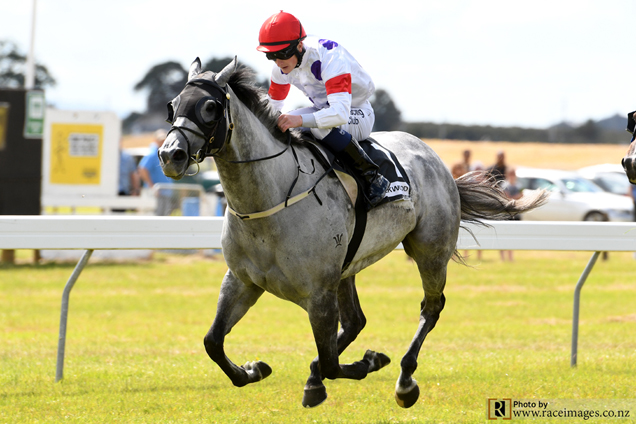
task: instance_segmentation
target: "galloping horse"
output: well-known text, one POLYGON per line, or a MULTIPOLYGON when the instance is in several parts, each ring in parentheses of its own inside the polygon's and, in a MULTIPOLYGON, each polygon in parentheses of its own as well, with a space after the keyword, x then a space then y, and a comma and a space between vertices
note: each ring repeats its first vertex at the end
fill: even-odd
POLYGON ((627 114, 627 131, 633 134, 632 140, 625 156, 621 161, 622 165, 631 184, 636 184, 636 118, 636 111, 627 114))
POLYGON ((506 219, 539 206, 545 199, 544 193, 520 200, 509 200, 493 180, 473 173, 455 180, 437 155, 419 139, 403 132, 382 132, 372 134, 379 144, 394 153, 408 175, 411 187, 410 198, 383 204, 368 212, 366 231, 355 257, 343 268, 347 247, 355 226, 355 211, 349 196, 330 168, 317 161, 297 132, 282 133, 276 126, 277 114, 269 106, 264 92, 254 86, 252 74, 237 66, 236 58, 219 73, 203 72, 198 58, 191 64, 187 86, 169 105, 169 121, 173 125, 159 153, 164 174, 176 180, 207 155, 214 155, 228 204, 222 235, 223 252, 229 269, 222 282, 215 319, 204 340, 205 350, 237 387, 265 379, 273 370, 265 363, 257 360, 238 367, 225 355, 224 342, 226 335, 265 291, 296 304, 307 312, 319 355, 311 363, 302 403, 307 408, 323 403, 327 396, 323 379, 349 378, 358 380, 388 364, 390 360, 386 355, 368 350, 360 361, 340 365, 339 356, 354 340, 366 323, 356 292, 355 274, 392 252, 401 241, 405 251, 417 264, 424 291, 418 328, 403 359, 395 391, 396 402, 403 407, 412 407, 419 395, 419 388, 413 376, 422 342, 436 324, 445 303, 444 291, 448 262, 456 252, 460 220, 506 219))

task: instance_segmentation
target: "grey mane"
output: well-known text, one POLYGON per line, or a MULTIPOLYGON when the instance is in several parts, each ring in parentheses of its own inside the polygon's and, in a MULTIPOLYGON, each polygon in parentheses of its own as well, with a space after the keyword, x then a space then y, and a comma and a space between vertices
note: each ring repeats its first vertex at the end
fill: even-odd
MULTIPOLYGON (((280 131, 276 124, 280 114, 275 109, 270 106, 266 91, 255 84, 255 73, 246 67, 241 66, 231 75, 228 84, 241 102, 253 113, 272 135, 280 141, 285 143, 288 135, 280 131)), ((291 133, 293 141, 299 142, 300 138, 298 132, 292 131, 291 133)))

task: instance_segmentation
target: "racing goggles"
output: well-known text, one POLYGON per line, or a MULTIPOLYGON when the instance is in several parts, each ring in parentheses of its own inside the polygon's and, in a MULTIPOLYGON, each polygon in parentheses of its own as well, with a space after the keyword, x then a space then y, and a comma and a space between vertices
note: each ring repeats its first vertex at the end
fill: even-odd
POLYGON ((281 50, 274 52, 266 52, 266 56, 268 60, 276 61, 277 60, 288 60, 298 52, 297 47, 298 43, 292 43, 287 47, 281 50))

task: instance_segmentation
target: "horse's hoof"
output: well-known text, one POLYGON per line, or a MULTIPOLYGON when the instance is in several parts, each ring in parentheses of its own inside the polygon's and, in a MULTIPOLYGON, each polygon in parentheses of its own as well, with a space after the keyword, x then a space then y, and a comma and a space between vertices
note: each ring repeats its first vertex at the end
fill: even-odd
POLYGON ((386 366, 391 362, 390 358, 386 355, 382 353, 369 350, 365 351, 364 359, 368 361, 370 365, 368 371, 369 373, 377 371, 386 366))
POLYGON ((404 392, 399 392, 396 390, 395 394, 395 398, 398 405, 403 408, 409 408, 414 405, 417 401, 419 397, 420 391, 418 385, 415 383, 408 391, 404 392))
POLYGON ((248 362, 241 367, 247 372, 249 379, 250 383, 259 381, 264 379, 268 377, 272 373, 272 369, 269 365, 264 362, 260 361, 255 361, 251 362, 248 362))
POLYGON ((320 386, 309 387, 305 386, 304 393, 302 404, 305 408, 310 408, 315 407, 323 403, 327 398, 326 386, 322 385, 320 386))

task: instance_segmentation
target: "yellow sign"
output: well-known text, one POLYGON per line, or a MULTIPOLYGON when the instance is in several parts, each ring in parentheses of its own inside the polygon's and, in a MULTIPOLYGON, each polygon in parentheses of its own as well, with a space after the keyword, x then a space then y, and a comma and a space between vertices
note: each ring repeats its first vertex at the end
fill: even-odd
POLYGON ((86 124, 68 124, 52 123, 51 128, 51 146, 50 183, 57 184, 99 185, 101 176, 102 149, 103 139, 103 126, 86 124))
POLYGON ((8 123, 9 103, 0 103, 0 150, 4 149, 6 145, 6 138, 8 127, 8 123))

